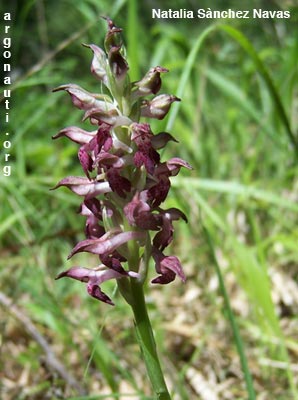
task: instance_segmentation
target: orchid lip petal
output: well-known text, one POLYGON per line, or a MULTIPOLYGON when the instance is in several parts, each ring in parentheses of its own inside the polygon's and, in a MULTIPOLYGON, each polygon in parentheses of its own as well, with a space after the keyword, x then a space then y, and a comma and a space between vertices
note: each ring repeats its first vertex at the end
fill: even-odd
POLYGON ((152 254, 156 264, 155 263, 156 272, 161 275, 151 281, 154 283, 166 284, 174 280, 176 275, 179 276, 183 283, 187 282, 186 281, 186 277, 183 271, 181 264, 179 260, 176 256, 166 256, 159 250, 154 246, 153 249, 152 254))
POLYGON ((73 255, 77 253, 86 251, 95 254, 102 254, 111 253, 129 240, 144 239, 146 234, 145 232, 135 231, 125 231, 111 236, 111 232, 108 232, 103 236, 98 239, 87 239, 80 242, 75 246, 68 257, 69 260, 73 255))
POLYGON ((90 181, 88 178, 72 176, 68 176, 70 177, 65 178, 58 182, 58 184, 51 190, 53 190, 62 186, 66 186, 72 191, 80 196, 86 196, 87 199, 95 196, 101 194, 107 193, 113 191, 110 187, 108 182, 100 182, 92 180, 90 181))
POLYGON ((179 276, 181 280, 185 283, 186 279, 186 277, 182 269, 179 259, 175 256, 167 256, 162 262, 164 267, 171 270, 172 271, 177 275, 179 276))

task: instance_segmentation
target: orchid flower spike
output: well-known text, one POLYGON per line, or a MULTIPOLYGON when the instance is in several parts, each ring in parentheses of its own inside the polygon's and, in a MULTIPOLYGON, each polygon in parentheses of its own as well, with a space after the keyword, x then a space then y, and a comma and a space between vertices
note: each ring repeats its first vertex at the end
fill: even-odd
POLYGON ((181 168, 193 169, 187 162, 179 158, 173 158, 162 162, 158 151, 166 146, 169 141, 178 142, 169 132, 153 132, 148 121, 151 118, 162 120, 168 113, 173 102, 180 101, 176 96, 167 94, 158 94, 162 86, 161 75, 169 71, 165 68, 158 66, 151 68, 139 81, 131 82, 129 76, 129 66, 125 57, 122 38, 122 29, 117 27, 111 19, 106 18, 108 26, 103 49, 94 44, 83 44, 93 52, 90 72, 105 86, 105 94, 91 92, 73 83, 62 85, 52 91, 66 91, 70 96, 73 105, 83 111, 83 120, 91 122, 91 130, 86 130, 73 126, 63 128, 53 138, 68 138, 79 146, 78 153, 78 161, 82 167, 83 176, 69 176, 60 180, 54 188, 66 187, 81 198, 80 214, 86 218, 85 229, 86 238, 77 244, 71 252, 69 258, 80 252, 95 254, 100 259, 100 266, 93 269, 77 266, 60 273, 57 278, 67 277, 87 283, 87 294, 98 300, 113 305, 113 301, 99 287, 107 280, 115 279, 125 299, 129 301, 129 282, 136 279, 141 282, 145 281, 148 271, 150 258, 154 261, 157 275, 151 282, 155 284, 166 284, 174 280, 176 276, 185 282, 186 278, 179 260, 176 256, 166 255, 165 251, 173 240, 174 228, 173 222, 179 219, 187 220, 185 215, 176 208, 166 209, 160 208, 170 190, 172 177, 178 174, 181 168))

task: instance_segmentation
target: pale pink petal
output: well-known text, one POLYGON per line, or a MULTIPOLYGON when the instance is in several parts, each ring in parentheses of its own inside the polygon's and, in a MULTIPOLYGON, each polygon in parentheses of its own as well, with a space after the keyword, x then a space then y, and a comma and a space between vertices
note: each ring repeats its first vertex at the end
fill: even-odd
POLYGON ((94 138, 97 132, 96 130, 91 132, 89 132, 80 128, 74 126, 70 126, 63 129, 56 134, 53 138, 54 139, 64 136, 68 137, 68 138, 77 143, 82 145, 90 142, 92 138, 94 138))
POLYGON ((130 240, 143 239, 146 234, 145 232, 131 231, 123 232, 111 236, 111 232, 108 232, 104 235, 98 239, 87 239, 82 241, 77 244, 71 252, 68 258, 71 258, 74 254, 86 251, 95 254, 99 254, 111 253, 119 247, 130 240))
POLYGON ((67 187, 72 191, 80 196, 86 196, 87 199, 93 197, 97 195, 106 193, 111 192, 111 189, 108 182, 99 182, 92 180, 91 181, 87 178, 81 177, 71 176, 63 179, 52 189, 55 189, 65 185, 67 187))

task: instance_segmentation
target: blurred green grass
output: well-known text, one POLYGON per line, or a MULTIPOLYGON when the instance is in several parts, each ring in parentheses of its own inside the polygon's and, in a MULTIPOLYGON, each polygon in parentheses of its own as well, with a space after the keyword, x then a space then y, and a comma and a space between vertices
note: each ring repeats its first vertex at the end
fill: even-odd
MULTIPOLYGON (((16 20, 14 27, 14 71, 16 75, 11 116, 13 167, 11 177, 0 177, 0 196, 1 290, 23 308, 38 328, 50 341, 67 368, 98 398, 119 398, 118 392, 135 393, 141 398, 150 393, 134 337, 130 310, 116 294, 116 308, 110 308, 89 299, 80 283, 53 281, 58 272, 70 265, 66 258, 74 244, 83 237, 83 219, 75 213, 81 200, 66 190, 48 191, 64 176, 82 174, 77 164, 76 146, 63 139, 52 142, 51 137, 67 125, 80 125, 81 113, 71 107, 68 97, 51 93, 51 89, 63 83, 74 82, 94 92, 100 89, 89 72, 91 55, 80 43, 102 44, 106 25, 99 15, 109 15, 123 28, 129 59, 135 62, 133 73, 135 77, 156 64, 171 69, 163 78, 163 92, 180 95, 182 100, 165 121, 156 121, 152 126, 154 132, 169 128, 180 144, 170 144, 163 154, 164 158, 178 156, 189 161, 195 169, 192 173, 184 172, 173 180, 172 196, 166 205, 179 207, 188 215, 189 224, 177 224, 173 249, 182 260, 188 280, 185 286, 175 283, 166 287, 146 289, 159 349, 166 367, 166 376, 179 399, 192 398, 196 392, 187 375, 189 367, 194 367, 207 378, 206 364, 215 375, 217 384, 232 380, 227 386, 233 397, 222 391, 219 398, 247 398, 227 311, 219 292, 214 264, 202 227, 207 227, 244 344, 257 395, 279 399, 297 398, 297 381, 292 366, 297 363, 297 299, 290 293, 297 288, 298 266, 297 243, 297 159, 288 131, 297 139, 297 60, 298 50, 297 19, 298 9, 294 2, 288 1, 293 20, 224 21, 236 36, 244 35, 249 44, 249 51, 223 29, 215 27, 214 21, 157 21, 151 19, 150 5, 131 1, 71 1, 51 1, 12 2, 16 20), (287 284, 281 294, 272 277, 278 273, 287 284), (276 368, 273 361, 283 361, 284 368, 276 368), (275 90, 264 77, 264 67, 275 90), (273 363, 264 367, 264 359, 273 363), (217 352, 219 361, 211 356, 217 352)), ((28 382, 19 388, 18 399, 59 398, 52 390, 59 387, 66 399, 77 395, 57 377, 47 378, 46 372, 38 370, 41 349, 21 331, 15 338, 8 311, 0 322, 6 370, 11 366, 29 370, 28 382), (14 345, 18 351, 14 360, 6 353, 14 345), (45 380, 52 383, 48 386, 39 385, 45 380)), ((94 259, 79 254, 76 261, 93 265, 94 259)), ((193 8, 192 2, 177 2, 176 7, 193 8)), ((236 7, 234 1, 225 1, 222 7, 236 7)), ((114 292, 114 284, 107 283, 107 291, 114 292)), ((252 6, 261 7, 262 1, 253 1, 252 6)), ((17 381, 17 374, 9 378, 17 381)))

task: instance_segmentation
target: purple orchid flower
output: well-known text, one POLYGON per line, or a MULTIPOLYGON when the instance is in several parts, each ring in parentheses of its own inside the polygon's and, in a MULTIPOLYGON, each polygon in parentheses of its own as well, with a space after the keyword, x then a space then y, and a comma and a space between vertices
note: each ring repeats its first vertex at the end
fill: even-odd
POLYGON ((95 269, 91 269, 83 267, 73 267, 68 270, 60 273, 56 278, 57 280, 63 277, 69 277, 76 280, 87 283, 87 291, 89 295, 99 300, 111 305, 115 305, 114 304, 111 299, 101 290, 100 285, 104 282, 111 279, 120 279, 124 277, 128 277, 137 278, 138 274, 132 271, 127 271, 118 272, 112 269, 103 269, 99 267, 95 269))
POLYGON ((175 279, 176 275, 179 276, 182 281, 185 282, 186 278, 179 260, 176 256, 166 256, 161 252, 154 247, 152 254, 155 261, 156 272, 161 275, 151 281, 153 283, 166 284, 171 282, 175 279))

